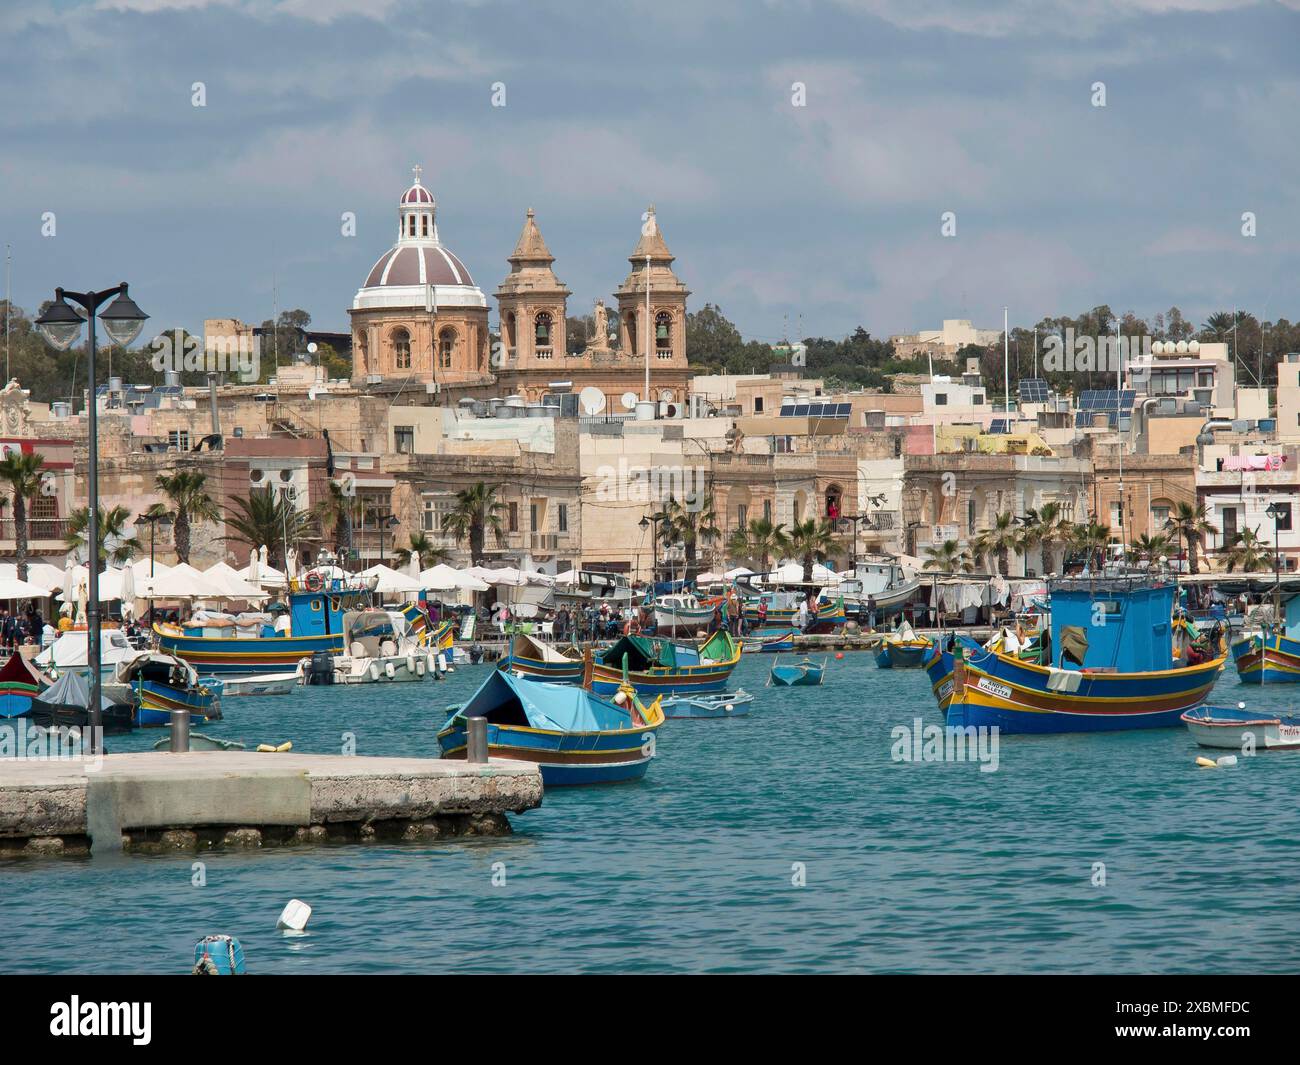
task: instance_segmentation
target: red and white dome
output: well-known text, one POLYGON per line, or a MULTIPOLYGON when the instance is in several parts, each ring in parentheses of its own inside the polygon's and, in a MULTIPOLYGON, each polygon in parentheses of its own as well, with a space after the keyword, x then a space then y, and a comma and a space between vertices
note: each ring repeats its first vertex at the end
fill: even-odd
POLYGON ((420 180, 421 167, 416 166, 414 183, 403 194, 399 202, 399 230, 397 243, 375 263, 354 299, 353 308, 403 308, 432 310, 440 306, 487 307, 486 297, 476 286, 467 268, 439 239, 436 221, 437 202, 420 180))

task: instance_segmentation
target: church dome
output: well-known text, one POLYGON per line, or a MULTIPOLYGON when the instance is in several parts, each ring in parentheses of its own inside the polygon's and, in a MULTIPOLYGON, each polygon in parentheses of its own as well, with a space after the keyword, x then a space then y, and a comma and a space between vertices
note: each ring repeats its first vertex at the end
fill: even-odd
POLYGON ((433 311, 440 306, 487 307, 486 297, 477 287, 464 263, 441 242, 437 227, 437 204, 432 194, 420 181, 421 168, 416 166, 414 183, 402 194, 399 203, 399 229, 397 242, 374 264, 354 299, 353 309, 384 308, 403 308, 433 311))

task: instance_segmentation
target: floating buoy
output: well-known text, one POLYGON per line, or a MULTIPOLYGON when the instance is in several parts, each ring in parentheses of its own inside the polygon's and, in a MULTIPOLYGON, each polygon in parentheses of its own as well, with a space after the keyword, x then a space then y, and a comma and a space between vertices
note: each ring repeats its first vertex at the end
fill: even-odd
POLYGON ((1218 763, 1208 758, 1202 757, 1197 757, 1196 762, 1196 766, 1207 768, 1214 768, 1218 766, 1218 763))
POLYGON ((312 907, 298 899, 292 899, 285 907, 277 921, 277 929, 295 932, 300 932, 304 930, 312 912, 312 907))
POLYGON ((194 951, 194 966, 191 972, 195 975, 245 975, 245 962, 243 949, 238 939, 228 935, 219 934, 207 936, 196 943, 194 951))
POLYGON ((844 656, 843 652, 836 652, 834 656, 836 660, 843 660, 844 656))
POLYGON ((292 749, 292 741, 287 741, 278 745, 264 744, 259 744, 255 749, 256 752, 263 753, 286 753, 292 749))
POLYGON ((384 668, 385 675, 390 679, 393 679, 395 675, 395 668, 393 662, 390 660, 385 663, 384 668))
POLYGON ((724 710, 727 712, 732 712, 734 709, 734 704, 729 703, 724 705, 724 710))

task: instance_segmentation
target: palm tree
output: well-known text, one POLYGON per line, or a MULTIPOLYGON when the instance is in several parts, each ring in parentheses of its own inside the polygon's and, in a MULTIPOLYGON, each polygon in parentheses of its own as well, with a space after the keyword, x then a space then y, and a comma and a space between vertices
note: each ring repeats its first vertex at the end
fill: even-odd
POLYGON ((206 491, 206 475, 198 470, 180 470, 171 475, 158 475, 154 486, 167 497, 174 508, 173 527, 173 538, 178 562, 189 563, 191 525, 197 523, 220 521, 220 513, 215 502, 206 491))
POLYGON ((1095 561, 1104 568, 1105 551, 1113 535, 1110 524, 1090 522, 1073 525, 1069 542, 1075 550, 1084 553, 1090 562, 1095 561))
POLYGON ((693 492, 682 502, 673 497, 668 498, 663 511, 664 519, 660 524, 660 539, 666 547, 679 543, 683 545, 686 559, 686 569, 688 576, 695 571, 699 544, 708 544, 718 539, 721 533, 716 523, 716 514, 711 494, 701 496, 693 492))
MULTIPOLYGON (((106 512, 100 507, 96 507, 98 549, 97 556, 99 564, 123 565, 134 557, 138 545, 134 539, 126 537, 125 526, 131 515, 130 509, 117 504, 106 512)), ((92 556, 88 546, 89 532, 89 506, 75 509, 68 519, 65 536, 65 543, 69 550, 85 556, 88 565, 92 556)))
POLYGON ((977 536, 972 545, 972 553, 980 557, 992 555, 997 557, 997 567, 994 571, 1009 577, 1009 556, 1011 551, 1017 549, 1021 538, 1014 515, 1008 512, 996 515, 992 526, 977 536))
POLYGON ((444 549, 435 545, 423 532, 411 532, 409 536, 410 546, 397 549, 394 556, 398 566, 407 566, 413 557, 418 558, 420 570, 424 570, 439 563, 448 561, 450 554, 444 549))
POLYGON ((1234 536, 1229 547, 1223 555, 1227 571, 1232 572, 1238 568, 1244 572, 1255 572, 1271 569, 1273 565, 1272 552, 1268 543, 1258 536, 1258 526, 1254 529, 1244 529, 1234 536))
POLYGON ((1136 562, 1145 557, 1149 564, 1154 564, 1162 556, 1168 554, 1172 543, 1167 536, 1160 534, 1153 535, 1143 534, 1134 539, 1131 549, 1128 554, 1130 561, 1136 562))
POLYGON ((788 549, 792 555, 802 558, 804 584, 812 582, 814 561, 825 562, 835 545, 835 537, 833 525, 828 521, 811 518, 792 526, 788 539, 788 549))
POLYGON ((312 509, 312 515, 318 523, 322 540, 326 539, 329 532, 333 532, 335 550, 342 555, 352 547, 352 533, 354 521, 359 520, 362 512, 362 502, 354 495, 348 495, 336 481, 330 480, 327 493, 312 509))
POLYGON ((774 524, 766 518, 757 518, 749 521, 747 526, 734 531, 726 547, 727 555, 733 559, 761 563, 761 572, 767 572, 770 568, 770 562, 773 556, 780 556, 789 546, 783 523, 774 524))
POLYGON ((244 544, 253 550, 264 544, 268 549, 268 564, 285 567, 285 545, 314 539, 311 519, 306 513, 300 512, 289 498, 270 489, 251 489, 247 498, 233 497, 228 501, 233 509, 226 514, 227 535, 223 538, 244 544))
POLYGON ((946 540, 938 547, 930 547, 926 548, 927 559, 923 566, 924 569, 934 569, 946 572, 956 572, 961 566, 964 552, 960 543, 956 540, 946 540))
POLYGON ((507 505, 498 499, 497 494, 501 486, 479 482, 456 494, 456 506, 444 517, 443 530, 469 542, 471 561, 476 564, 482 559, 486 534, 490 530, 499 546, 503 544, 505 535, 502 514, 507 505))
POLYGON ((1205 535, 1212 533, 1214 528, 1209 524, 1207 510, 1204 503, 1191 504, 1186 502, 1176 502, 1164 528, 1187 544, 1189 571, 1193 576, 1199 572, 1197 548, 1203 543, 1205 535))
POLYGON ((28 574, 28 545, 29 535, 27 503, 38 495, 41 489, 41 471, 45 461, 44 456, 38 453, 24 453, 10 452, 0 463, 0 481, 7 482, 11 492, 14 521, 17 568, 18 579, 26 581, 28 574))
POLYGON ((1027 510, 1025 518, 1026 528, 1023 538, 1041 547, 1044 575, 1056 572, 1054 551, 1056 547, 1063 547, 1071 542, 1072 532, 1072 524, 1066 519, 1059 503, 1049 502, 1040 508, 1027 510))

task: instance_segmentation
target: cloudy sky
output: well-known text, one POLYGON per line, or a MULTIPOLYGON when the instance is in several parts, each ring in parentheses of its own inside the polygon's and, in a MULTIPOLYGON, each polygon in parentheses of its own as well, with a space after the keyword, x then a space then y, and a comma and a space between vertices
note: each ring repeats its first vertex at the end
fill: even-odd
POLYGON ((655 0, 585 4, 553 0, 406 3, 401 0, 7 0, 0 18, 0 239, 12 244, 14 302, 32 309, 58 285, 98 288, 126 279, 155 324, 200 329, 205 317, 269 318, 276 287, 280 308, 306 307, 319 328, 343 330, 354 289, 395 236, 395 202, 417 161, 438 198, 440 234, 490 294, 531 205, 580 314, 622 281, 646 204, 653 201, 694 306, 717 302, 748 337, 776 340, 786 331, 839 337, 861 323, 877 336, 935 326, 946 316, 999 327, 1004 303, 1016 324, 1106 303, 1147 317, 1176 303, 1194 320, 1236 304, 1271 318, 1300 318, 1300 0, 655 0), (357 236, 341 235, 342 212, 356 212, 357 236), (55 212, 57 235, 41 236, 43 213, 55 212), (1254 212, 1257 236, 1242 236, 1242 213, 1254 212), (204 82, 207 106, 192 107, 193 83, 204 82), (943 213, 956 213, 956 235, 941 235, 943 213), (495 82, 505 84, 506 107, 491 106, 495 82), (794 106, 794 83, 805 85, 805 106, 794 106))

